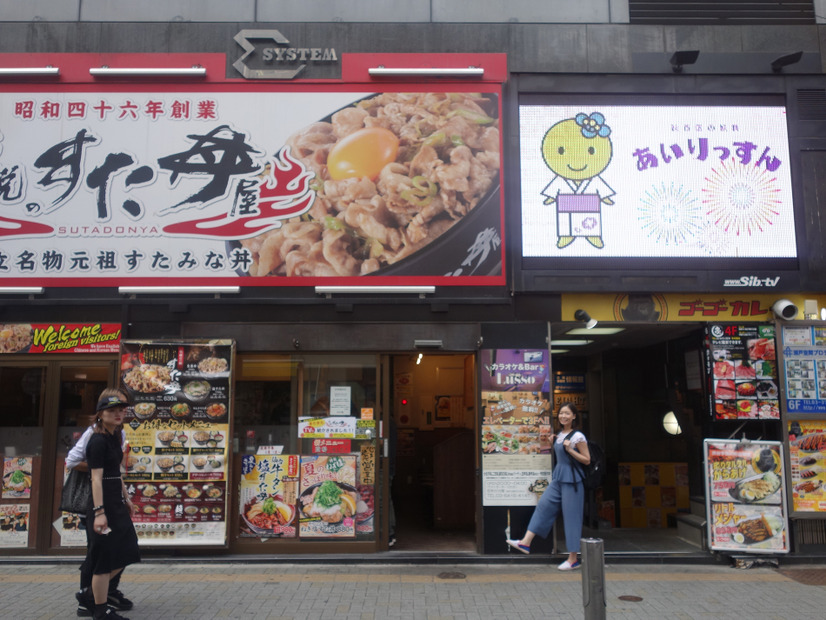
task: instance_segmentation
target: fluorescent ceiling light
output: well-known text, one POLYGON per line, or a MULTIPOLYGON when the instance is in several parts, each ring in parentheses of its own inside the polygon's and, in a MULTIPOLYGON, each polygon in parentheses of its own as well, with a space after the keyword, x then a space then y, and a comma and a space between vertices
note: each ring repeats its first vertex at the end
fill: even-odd
POLYGON ((579 346, 589 344, 593 342, 593 340, 569 339, 555 339, 551 341, 551 345, 574 346, 579 346))
POLYGON ((601 335, 612 335, 623 331, 626 329, 621 327, 595 327, 590 329, 586 328, 573 328, 565 333, 569 335, 586 335, 590 336, 601 335))
POLYGON ((41 287, 30 287, 20 286, 18 287, 0 287, 0 294, 42 294, 45 288, 41 287))
POLYGON ((120 294, 236 294, 240 292, 240 286, 122 286, 117 289, 120 294))
POLYGON ((164 76, 175 77, 202 77, 206 76, 206 67, 152 68, 153 67, 138 68, 98 67, 100 68, 89 68, 89 74, 95 77, 140 77, 153 76, 160 77, 164 76))
POLYGON ((315 286, 315 294, 398 294, 402 293, 423 294, 431 294, 435 292, 435 286, 315 286))
POLYGON ((368 69, 368 74, 372 76, 381 77, 400 77, 405 76, 428 77, 464 77, 481 78, 484 74, 484 68, 478 67, 452 68, 389 68, 382 66, 377 67, 372 67, 368 69))
POLYGON ((566 353, 570 350, 566 349, 551 349, 551 354, 561 354, 566 353))
POLYGON ((0 69, 0 76, 19 77, 45 77, 58 76, 60 71, 58 67, 4 67, 0 69))

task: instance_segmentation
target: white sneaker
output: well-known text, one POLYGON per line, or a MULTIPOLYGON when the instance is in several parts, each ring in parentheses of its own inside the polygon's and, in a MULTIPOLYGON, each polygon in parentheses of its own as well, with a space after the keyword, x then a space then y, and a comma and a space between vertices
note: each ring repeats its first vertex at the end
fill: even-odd
POLYGON ((565 571, 573 570, 577 569, 581 567, 581 561, 577 560, 572 563, 567 560, 558 566, 558 570, 565 571))

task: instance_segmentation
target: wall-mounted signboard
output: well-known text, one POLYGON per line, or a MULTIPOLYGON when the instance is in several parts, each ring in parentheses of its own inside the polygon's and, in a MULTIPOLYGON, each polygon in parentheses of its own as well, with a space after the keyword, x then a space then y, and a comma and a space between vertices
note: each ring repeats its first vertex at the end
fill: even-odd
POLYGON ((600 272, 604 276, 617 271, 637 270, 652 275, 694 270, 706 272, 715 288, 780 290, 799 280, 788 276, 798 271, 798 238, 791 178, 791 161, 785 105, 782 99, 758 98, 722 99, 657 97, 575 97, 527 94, 520 96, 519 116, 521 189, 521 267, 524 272, 559 270, 600 272))

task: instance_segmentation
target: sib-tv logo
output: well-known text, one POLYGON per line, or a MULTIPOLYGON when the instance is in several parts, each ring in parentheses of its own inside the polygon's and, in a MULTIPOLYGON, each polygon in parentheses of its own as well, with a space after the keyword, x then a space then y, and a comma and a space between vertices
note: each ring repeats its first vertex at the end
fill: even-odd
POLYGON ((781 277, 770 278, 772 277, 761 278, 757 276, 752 275, 750 276, 743 276, 738 279, 725 279, 723 286, 726 287, 766 287, 771 288, 776 287, 781 277))

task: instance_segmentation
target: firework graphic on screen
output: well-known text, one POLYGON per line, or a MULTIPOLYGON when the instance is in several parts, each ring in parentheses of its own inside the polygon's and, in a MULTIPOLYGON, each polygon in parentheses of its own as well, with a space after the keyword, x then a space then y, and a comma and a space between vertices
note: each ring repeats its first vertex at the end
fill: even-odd
POLYGON ((638 210, 641 227, 654 241, 668 245, 679 245, 688 243, 700 232, 703 219, 700 202, 691 191, 681 184, 663 182, 659 185, 652 185, 641 199, 641 205, 638 210))
POLYGON ((779 214, 780 190, 772 173, 758 167, 739 164, 733 160, 729 160, 713 170, 711 175, 706 178, 707 186, 702 189, 708 219, 728 234, 736 236, 745 235, 751 236, 760 232, 766 232, 779 214))

